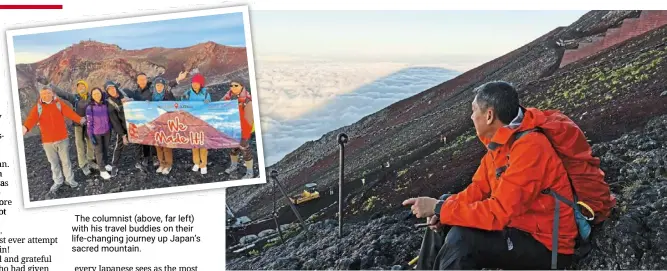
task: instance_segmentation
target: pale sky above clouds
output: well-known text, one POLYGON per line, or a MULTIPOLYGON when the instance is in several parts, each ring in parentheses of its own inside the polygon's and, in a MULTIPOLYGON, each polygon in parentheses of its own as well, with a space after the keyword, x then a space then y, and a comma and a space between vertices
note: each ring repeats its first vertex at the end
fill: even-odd
POLYGON ((190 46, 200 43, 211 41, 230 46, 245 47, 245 38, 242 13, 224 14, 150 22, 64 31, 16 36, 14 40, 16 63, 32 63, 43 59, 80 41, 89 39, 105 43, 115 44, 124 49, 142 49, 152 47, 181 48, 190 46))
MULTIPOLYGON (((414 63, 441 63, 484 62, 515 49, 560 26, 570 25, 587 11, 283 11, 256 10, 250 13, 254 49, 257 60, 281 58, 285 59, 318 58, 352 61, 388 61, 414 63)), ((245 46, 241 13, 154 22, 23 36, 16 37, 15 43, 17 63, 28 63, 40 60, 81 40, 91 39, 116 44, 126 49, 139 49, 158 46, 171 48, 184 47, 211 40, 225 45, 245 46)))
POLYGON ((587 11, 267 11, 261 10, 251 12, 251 22, 254 48, 258 57, 307 57, 345 59, 357 59, 408 62, 466 61, 471 59, 479 61, 502 55, 523 45, 543 35, 557 27, 570 25, 587 11))

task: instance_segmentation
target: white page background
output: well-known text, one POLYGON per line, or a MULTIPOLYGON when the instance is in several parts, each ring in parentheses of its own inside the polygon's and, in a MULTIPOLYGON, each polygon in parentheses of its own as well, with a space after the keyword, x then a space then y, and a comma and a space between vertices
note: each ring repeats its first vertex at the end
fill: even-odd
POLYGON ((251 28, 252 26, 252 9, 278 9, 282 10, 303 9, 414 9, 425 10, 434 8, 443 9, 616 9, 647 9, 656 8, 653 1, 593 1, 581 2, 570 0, 556 2, 528 1, 491 1, 459 2, 441 1, 421 2, 417 5, 416 1, 332 1, 325 3, 318 1, 235 1, 174 0, 146 1, 115 0, 111 1, 35 0, 3 0, 1 4, 64 4, 64 10, 0 10, 0 31, 3 36, 0 46, 0 132, 5 138, 0 139, 0 161, 7 162, 11 168, 1 170, 4 176, 0 180, 10 182, 10 187, 0 189, 0 198, 13 200, 14 206, 7 206, 7 216, 0 216, 0 237, 58 237, 59 243, 53 246, 43 245, 10 245, 10 255, 37 256, 48 253, 53 256, 50 270, 74 270, 74 266, 120 265, 131 266, 183 266, 198 265, 200 270, 224 270, 225 247, 224 232, 225 201, 223 189, 153 196, 38 208, 24 209, 22 203, 12 106, 5 33, 8 28, 12 29, 136 16, 250 4, 251 28), (195 218, 195 233, 203 238, 201 243, 178 245, 142 245, 142 253, 71 253, 71 228, 75 223, 74 214, 95 215, 120 215, 138 213, 153 215, 179 215, 192 214, 195 218))
MULTIPOLYGON (((237 5, 245 3, 223 4, 218 1, 119 1, 91 2, 65 0, 57 2, 52 0, 41 1, 14 1, 10 4, 63 4, 64 10, 0 10, 0 30, 3 36, 0 46, 1 63, 0 68, 0 133, 4 136, 1 140, 0 160, 8 163, 10 167, 2 170, 3 176, 0 180, 9 182, 11 186, 0 189, 0 198, 13 201, 13 205, 7 207, 7 216, 0 216, 0 237, 58 237, 58 243, 51 246, 47 244, 0 244, 4 246, 10 245, 10 253, 0 255, 4 257, 12 255, 31 256, 52 255, 52 264, 36 263, 37 266, 49 266, 50 270, 74 270, 75 266, 165 266, 199 266, 198 270, 224 270, 224 231, 225 209, 224 189, 219 189, 85 203, 25 209, 23 208, 19 172, 19 167, 13 119, 12 102, 5 35, 6 29, 13 29, 146 15, 203 9, 207 7, 221 7, 237 5), (75 214, 92 216, 103 214, 109 216, 143 214, 152 216, 177 215, 191 214, 195 217, 193 233, 201 237, 201 243, 165 244, 135 244, 141 247, 141 253, 71 253, 71 245, 82 245, 82 243, 72 243, 72 226, 76 225, 75 214)), ((9 266, 9 263, 0 263, 1 266, 9 266)), ((171 234, 165 234, 171 238, 171 234)))

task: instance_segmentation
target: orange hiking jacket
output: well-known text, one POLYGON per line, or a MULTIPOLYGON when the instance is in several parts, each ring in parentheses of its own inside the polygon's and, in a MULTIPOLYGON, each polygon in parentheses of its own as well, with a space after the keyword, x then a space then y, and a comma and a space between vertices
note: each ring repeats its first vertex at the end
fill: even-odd
POLYGON ((61 102, 56 96, 50 104, 42 102, 40 98, 38 102, 42 104, 42 113, 39 117, 37 105, 32 108, 23 125, 30 131, 38 123, 39 123, 42 140, 42 143, 51 143, 60 141, 66 139, 68 135, 67 129, 65 121, 65 117, 78 123, 82 118, 65 103, 61 102), (61 110, 58 109, 56 103, 60 103, 61 107, 61 110))
MULTIPOLYGON (((543 112, 529 107, 510 124, 499 129, 491 139, 479 138, 487 147, 487 151, 472 179, 472 183, 463 191, 448 198, 441 208, 440 219, 442 224, 475 228, 492 231, 502 230, 506 227, 515 228, 529 233, 551 251, 555 201, 553 196, 541 193, 542 190, 549 188, 571 201, 573 196, 567 173, 558 155, 545 135, 541 133, 529 133, 514 143, 513 133, 534 128, 545 124, 547 120, 543 112), (507 166, 504 172, 503 166, 507 166)), ((560 215, 558 252, 564 254, 574 254, 575 239, 578 233, 572 208, 564 204, 560 204, 560 215)))
POLYGON ((239 104, 239 109, 241 121, 242 139, 244 140, 248 140, 251 136, 253 129, 253 127, 247 119, 245 112, 245 108, 244 104, 240 103, 239 104))
MULTIPOLYGON (((244 88, 241 93, 237 96, 238 103, 241 122, 242 140, 248 140, 251 136, 254 131, 254 123, 250 120, 248 120, 248 116, 245 111, 247 103, 251 103, 251 96, 249 92, 244 88)), ((230 101, 235 96, 230 89, 221 100, 230 101)))

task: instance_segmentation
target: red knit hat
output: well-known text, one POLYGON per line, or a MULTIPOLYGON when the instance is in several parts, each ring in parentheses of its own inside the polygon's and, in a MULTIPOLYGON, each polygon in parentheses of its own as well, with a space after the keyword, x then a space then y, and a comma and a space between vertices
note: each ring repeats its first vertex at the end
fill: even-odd
POLYGON ((204 87, 205 80, 204 76, 198 73, 199 74, 194 75, 192 79, 192 83, 199 83, 201 87, 204 87))

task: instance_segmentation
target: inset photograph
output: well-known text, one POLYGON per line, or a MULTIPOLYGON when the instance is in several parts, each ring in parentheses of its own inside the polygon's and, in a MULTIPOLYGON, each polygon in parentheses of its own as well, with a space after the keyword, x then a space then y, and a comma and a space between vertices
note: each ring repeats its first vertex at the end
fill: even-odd
POLYGON ((256 93, 248 7, 235 7, 6 31, 10 64, 15 118, 25 206, 32 207, 244 185, 265 183, 258 104, 256 93))

